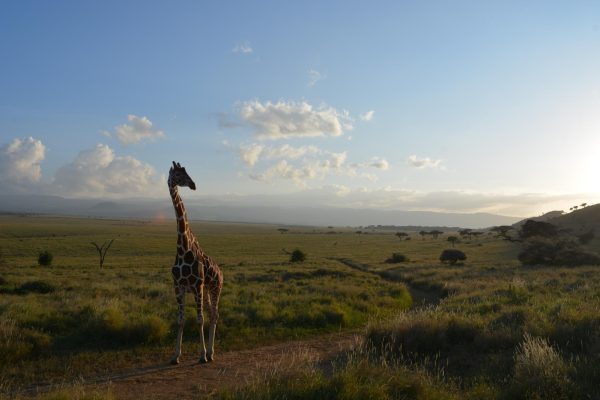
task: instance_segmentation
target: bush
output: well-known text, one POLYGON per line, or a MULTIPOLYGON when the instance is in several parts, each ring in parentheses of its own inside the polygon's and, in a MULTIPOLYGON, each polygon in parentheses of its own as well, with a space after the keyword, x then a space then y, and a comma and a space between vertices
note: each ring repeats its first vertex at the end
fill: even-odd
POLYGON ((290 258, 290 262, 304 262, 306 259, 306 254, 302 251, 298 249, 295 249, 291 254, 290 258))
POLYGON ((15 291, 20 294, 35 293, 46 294, 51 293, 55 291, 55 287, 47 282, 41 281, 29 281, 24 283, 18 288, 15 291))
POLYGON ((557 227, 547 222, 531 220, 527 220, 523 225, 519 233, 520 238, 523 239, 534 237, 541 237, 550 238, 558 236, 559 232, 557 227))
POLYGON ((38 258, 38 264, 42 266, 48 266, 52 265, 53 255, 47 250, 40 252, 38 258))
POLYGON ((466 257, 465 253, 459 250, 453 249, 446 249, 441 253, 440 258, 440 262, 447 262, 451 264, 455 264, 458 261, 465 261, 467 257, 466 257))
POLYGON ((408 261, 408 258, 404 255, 400 253, 393 253, 391 257, 386 260, 386 263, 400 263, 408 261))
POLYGON ((522 252, 518 255, 518 259, 525 265, 540 265, 559 266, 600 265, 600 258, 597 254, 586 251, 579 244, 572 240, 564 239, 558 241, 539 238, 527 241, 522 252))

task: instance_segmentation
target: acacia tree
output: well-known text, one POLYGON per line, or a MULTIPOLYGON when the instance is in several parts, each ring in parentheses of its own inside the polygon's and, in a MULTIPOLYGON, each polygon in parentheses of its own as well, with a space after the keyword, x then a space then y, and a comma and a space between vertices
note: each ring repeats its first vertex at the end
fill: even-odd
POLYGON ((100 246, 96 243, 95 242, 91 242, 91 243, 97 250, 99 254, 99 258, 100 268, 103 268, 104 261, 108 250, 112 244, 115 239, 113 239, 109 241, 105 241, 102 246, 100 246))
POLYGON ((432 231, 428 233, 431 234, 433 238, 433 239, 437 239, 439 236, 439 235, 444 233, 443 231, 435 230, 432 231))
POLYGON ((403 232, 397 232, 395 235, 401 240, 406 237, 409 236, 407 233, 403 232))
POLYGON ((428 234, 430 234, 426 231, 423 230, 419 232, 419 236, 420 235, 422 236, 422 240, 424 240, 426 235, 428 234))
POLYGON ((451 243, 452 247, 455 247, 455 243, 458 241, 458 237, 454 236, 449 236, 447 239, 447 241, 451 243))

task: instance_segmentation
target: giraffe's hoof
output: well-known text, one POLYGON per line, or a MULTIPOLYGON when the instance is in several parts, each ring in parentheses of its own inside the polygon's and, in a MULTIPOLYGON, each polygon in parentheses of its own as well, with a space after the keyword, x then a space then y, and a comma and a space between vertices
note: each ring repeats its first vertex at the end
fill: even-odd
POLYGON ((213 355, 212 354, 208 354, 207 357, 208 362, 212 362, 214 359, 213 355))
POLYGON ((204 364, 208 363, 208 361, 206 357, 204 356, 199 358, 199 362, 200 364, 204 364))
POLYGON ((171 365, 178 365, 179 363, 179 358, 177 357, 175 357, 171 359, 170 362, 171 365))

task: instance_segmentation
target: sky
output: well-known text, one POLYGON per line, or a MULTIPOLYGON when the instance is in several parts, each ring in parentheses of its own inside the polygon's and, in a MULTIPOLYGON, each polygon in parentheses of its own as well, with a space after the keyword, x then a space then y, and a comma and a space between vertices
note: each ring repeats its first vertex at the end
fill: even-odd
POLYGON ((199 189, 184 196, 199 199, 207 196, 239 201, 269 197, 281 203, 300 198, 313 205, 366 208, 460 212, 490 212, 514 216, 527 216, 600 199, 600 3, 596 1, 304 1, 300 2, 262 1, 177 1, 57 1, 8 1, 0 3, 0 184, 6 194, 43 194, 89 198, 167 197, 166 176, 173 160, 182 163, 199 189))

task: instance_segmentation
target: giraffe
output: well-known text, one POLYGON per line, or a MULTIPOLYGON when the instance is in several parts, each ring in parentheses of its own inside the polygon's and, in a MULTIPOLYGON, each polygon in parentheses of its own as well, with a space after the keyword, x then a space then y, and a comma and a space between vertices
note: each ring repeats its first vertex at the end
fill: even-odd
POLYGON ((172 270, 175 291, 178 307, 178 331, 175 352, 171 360, 171 364, 178 364, 181 351, 184 323, 184 313, 185 295, 187 291, 193 294, 197 309, 197 321, 201 344, 200 364, 212 361, 214 357, 214 343, 218 313, 218 304, 223 283, 222 272, 218 266, 200 247, 188 224, 187 215, 181 198, 178 192, 178 186, 185 187, 195 190, 196 186, 183 167, 173 161, 173 165, 169 172, 168 185, 176 215, 178 236, 177 243, 177 252, 172 270), (203 307, 204 303, 208 308, 209 319, 208 350, 205 345, 203 307))

